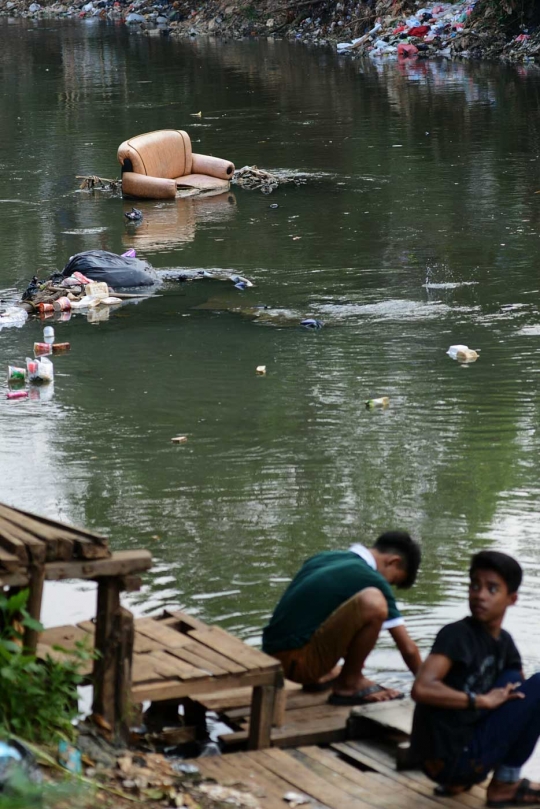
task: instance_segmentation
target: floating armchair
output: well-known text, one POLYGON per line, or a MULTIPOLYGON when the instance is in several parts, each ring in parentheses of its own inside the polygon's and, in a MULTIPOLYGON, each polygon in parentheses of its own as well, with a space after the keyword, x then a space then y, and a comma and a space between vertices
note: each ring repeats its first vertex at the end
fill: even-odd
POLYGON ((165 129, 139 135, 123 142, 118 149, 118 159, 122 166, 122 192, 124 196, 151 199, 172 199, 184 192, 188 194, 227 191, 234 172, 234 166, 231 162, 215 157, 192 153, 190 136, 182 130, 165 129))

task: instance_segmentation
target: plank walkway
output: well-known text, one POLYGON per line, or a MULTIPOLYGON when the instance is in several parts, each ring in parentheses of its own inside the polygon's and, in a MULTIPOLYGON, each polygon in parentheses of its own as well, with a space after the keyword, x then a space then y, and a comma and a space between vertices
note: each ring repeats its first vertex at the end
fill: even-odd
POLYGON ((309 799, 309 806, 318 809, 435 809, 441 805, 453 809, 479 809, 485 805, 485 790, 478 786, 470 792, 453 798, 437 797, 433 794, 433 784, 419 771, 397 772, 390 753, 367 742, 351 741, 333 744, 328 748, 307 746, 286 750, 274 748, 258 751, 233 753, 218 757, 196 759, 191 762, 198 767, 204 778, 216 780, 220 785, 248 792, 255 797, 261 809, 284 809, 288 805, 283 796, 292 791, 309 799))

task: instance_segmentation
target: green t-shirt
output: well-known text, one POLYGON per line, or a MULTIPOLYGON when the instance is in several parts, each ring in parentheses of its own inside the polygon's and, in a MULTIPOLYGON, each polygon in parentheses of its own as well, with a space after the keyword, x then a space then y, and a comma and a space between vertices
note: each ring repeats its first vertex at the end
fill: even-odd
POLYGON ((306 644, 317 629, 338 607, 358 592, 368 587, 375 587, 383 593, 388 605, 388 618, 383 626, 390 628, 403 622, 390 586, 384 577, 353 551, 329 551, 320 553, 307 560, 289 585, 279 602, 268 625, 263 629, 263 651, 269 654, 299 648, 306 644))

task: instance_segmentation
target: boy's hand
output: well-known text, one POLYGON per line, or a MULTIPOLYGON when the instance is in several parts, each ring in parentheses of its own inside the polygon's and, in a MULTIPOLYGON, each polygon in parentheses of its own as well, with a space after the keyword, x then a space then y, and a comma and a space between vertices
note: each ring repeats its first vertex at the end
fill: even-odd
POLYGON ((495 688, 483 695, 479 695, 476 700, 477 708, 482 709, 492 710, 497 708, 506 702, 512 700, 525 698, 525 694, 515 691, 521 686, 520 682, 509 683, 505 686, 500 688, 495 688))

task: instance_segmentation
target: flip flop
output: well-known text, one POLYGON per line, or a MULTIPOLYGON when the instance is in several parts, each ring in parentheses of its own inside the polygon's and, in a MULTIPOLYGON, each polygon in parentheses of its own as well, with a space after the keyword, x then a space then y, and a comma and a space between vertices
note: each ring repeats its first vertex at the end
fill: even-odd
POLYGON ((540 805, 540 790, 529 787, 531 783, 529 779, 523 778, 520 782, 513 798, 505 800, 487 800, 487 806, 495 809, 499 809, 503 807, 519 807, 530 806, 532 807, 540 805), (536 801, 527 800, 527 798, 533 798, 536 797, 536 801))
MULTIPOLYGON (((353 706, 369 704, 375 704, 376 701, 368 699, 369 696, 389 689, 387 689, 377 684, 373 684, 350 695, 331 694, 328 699, 329 704, 344 706, 353 706)), ((399 700, 404 698, 404 694, 400 693, 395 697, 385 701, 399 700)))

